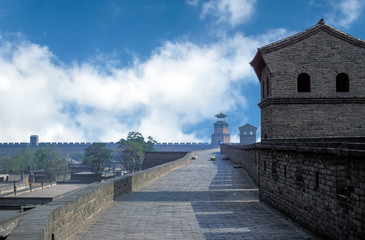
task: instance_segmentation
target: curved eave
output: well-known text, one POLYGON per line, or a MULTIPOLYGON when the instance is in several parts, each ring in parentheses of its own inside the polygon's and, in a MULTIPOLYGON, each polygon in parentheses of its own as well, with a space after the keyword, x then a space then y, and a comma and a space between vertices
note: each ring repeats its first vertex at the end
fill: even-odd
POLYGON ((253 67, 259 81, 261 82, 261 72, 265 65, 265 61, 264 61, 262 56, 260 52, 260 50, 259 48, 255 56, 251 62, 250 63, 251 66, 253 67))
POLYGON ((228 116, 226 114, 220 113, 216 115, 215 116, 215 117, 220 118, 225 118, 228 116))

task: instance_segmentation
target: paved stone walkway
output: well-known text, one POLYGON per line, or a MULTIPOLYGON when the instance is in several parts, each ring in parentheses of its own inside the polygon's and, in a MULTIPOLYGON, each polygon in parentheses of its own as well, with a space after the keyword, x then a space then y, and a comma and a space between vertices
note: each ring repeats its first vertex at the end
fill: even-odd
POLYGON ((259 201, 257 187, 243 170, 238 168, 233 168, 231 162, 223 160, 219 153, 207 152, 198 155, 198 160, 192 160, 189 166, 176 170, 153 182, 149 185, 118 199, 109 205, 83 228, 71 238, 76 240, 85 239, 236 239, 315 239, 313 237, 259 201), (217 156, 216 161, 209 161, 211 155, 217 156))

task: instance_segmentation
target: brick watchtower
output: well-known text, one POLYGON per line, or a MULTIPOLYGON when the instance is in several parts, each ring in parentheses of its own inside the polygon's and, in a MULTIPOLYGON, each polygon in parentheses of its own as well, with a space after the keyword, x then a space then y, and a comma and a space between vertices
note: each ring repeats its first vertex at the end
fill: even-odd
POLYGON ((321 19, 317 24, 292 36, 259 48, 251 64, 254 69, 261 84, 261 101, 258 105, 261 109, 261 139, 290 138, 335 137, 344 137, 365 136, 365 41, 352 36, 328 25, 321 19))
POLYGON ((228 134, 228 124, 225 120, 225 118, 228 116, 221 112, 221 113, 220 113, 214 116, 218 118, 217 119, 216 123, 214 123, 214 134, 212 134, 211 139, 211 145, 218 145, 222 143, 230 143, 230 134, 228 134))

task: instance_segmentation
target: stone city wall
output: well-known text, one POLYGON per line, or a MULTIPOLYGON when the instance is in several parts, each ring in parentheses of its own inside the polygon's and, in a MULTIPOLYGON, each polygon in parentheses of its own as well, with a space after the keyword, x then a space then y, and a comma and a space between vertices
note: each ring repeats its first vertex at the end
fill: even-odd
POLYGON ((364 138, 358 138, 357 142, 340 142, 316 139, 311 142, 307 139, 299 141, 281 140, 265 141, 261 143, 244 146, 222 145, 222 151, 236 163, 240 163, 245 170, 251 175, 258 185, 260 190, 260 200, 264 201, 321 237, 329 239, 361 239, 365 234, 365 142, 364 138))
MULTIPOLYGON (((93 143, 89 142, 44 142, 39 144, 36 146, 32 146, 28 143, 0 143, 0 157, 10 157, 15 156, 21 152, 24 148, 28 147, 30 150, 35 151, 39 147, 44 147, 49 146, 57 148, 60 152, 61 156, 68 157, 73 154, 80 154, 84 153, 85 148, 89 147, 93 143)), ((219 147, 219 146, 208 144, 210 143, 158 143, 154 145, 155 151, 167 151, 171 152, 175 151, 180 152, 185 152, 203 150, 215 148, 219 147)), ((118 143, 110 142, 106 143, 108 148, 112 150, 117 150, 119 145, 118 143)))
POLYGON ((163 164, 181 158, 187 154, 189 152, 176 152, 154 151, 152 152, 147 152, 146 151, 142 169, 146 169, 163 164))
POLYGON ((90 218, 116 198, 128 193, 175 169, 185 166, 190 162, 191 152, 180 159, 136 173, 103 182, 93 184, 85 188, 66 195, 49 203, 28 211, 7 239, 9 240, 20 239, 66 239, 83 226, 90 218))
POLYGON ((166 151, 171 152, 176 151, 180 152, 187 151, 195 151, 202 150, 211 149, 219 147, 218 145, 212 145, 208 143, 158 143, 154 145, 155 152, 156 151, 166 151))
MULTIPOLYGON (((48 146, 58 148, 56 149, 60 151, 61 156, 66 157, 72 154, 75 154, 84 153, 85 148, 89 147, 92 143, 90 142, 42 142, 44 143, 40 143, 36 146, 32 146, 28 143, 0 143, 0 157, 10 157, 15 156, 20 153, 24 148, 28 147, 31 151, 36 151, 37 148, 42 147, 46 147, 48 146)), ((106 143, 108 148, 115 150, 118 148, 119 144, 111 142, 107 143, 106 143)))

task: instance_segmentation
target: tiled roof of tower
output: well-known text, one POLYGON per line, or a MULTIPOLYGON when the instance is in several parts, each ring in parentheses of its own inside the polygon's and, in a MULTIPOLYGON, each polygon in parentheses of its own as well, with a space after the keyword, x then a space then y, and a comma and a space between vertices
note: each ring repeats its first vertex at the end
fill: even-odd
POLYGON ((351 43, 360 47, 364 47, 365 49, 365 41, 348 34, 326 24, 326 23, 322 18, 317 24, 298 33, 270 44, 264 46, 258 49, 261 53, 264 53, 273 51, 302 40, 322 30, 337 37, 342 39, 343 40, 351 43))
POLYGON ((256 129, 258 128, 254 126, 248 123, 240 127, 239 128, 239 129, 248 128, 256 129))
POLYGON ((223 118, 227 117, 227 115, 222 113, 221 111, 219 114, 215 115, 215 117, 219 118, 223 118))
MULTIPOLYGON (((293 44, 309 37, 319 32, 320 31, 324 31, 334 36, 350 43, 359 47, 365 48, 365 41, 346 33, 339 30, 326 24, 326 23, 322 18, 317 24, 298 33, 288 37, 272 43, 259 48, 255 56, 250 64, 255 70, 256 74, 258 75, 260 71, 263 67, 265 65, 265 61, 261 55, 261 54, 271 52, 285 47, 293 44)), ((259 76, 258 77, 260 80, 259 76)))

